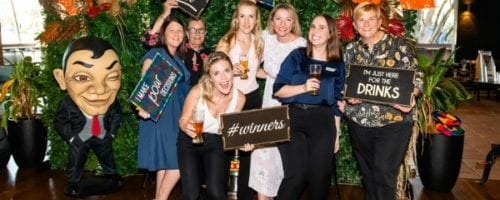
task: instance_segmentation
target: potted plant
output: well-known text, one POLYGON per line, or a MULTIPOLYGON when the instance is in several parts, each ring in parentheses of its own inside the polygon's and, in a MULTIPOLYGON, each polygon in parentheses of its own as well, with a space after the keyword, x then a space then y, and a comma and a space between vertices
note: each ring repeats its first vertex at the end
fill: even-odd
POLYGON ((455 109, 460 101, 471 99, 470 93, 457 81, 451 78, 444 77, 446 73, 453 64, 453 57, 454 51, 445 59, 446 48, 440 48, 431 59, 422 54, 417 55, 419 68, 422 74, 423 82, 423 87, 420 95, 417 101, 417 107, 418 125, 421 136, 417 142, 417 161, 420 178, 425 187, 437 191, 450 191, 454 185, 458 177, 462 158, 463 146, 463 135, 449 137, 442 134, 437 131, 435 122, 432 115, 433 111, 439 111, 449 113, 455 109))
POLYGON ((44 158, 47 145, 47 131, 39 117, 38 109, 41 104, 41 87, 36 80, 40 72, 40 64, 33 62, 31 57, 27 56, 22 56, 20 60, 14 63, 11 62, 13 68, 10 75, 10 79, 3 84, 0 94, 0 102, 3 108, 4 112, 2 116, 1 126, 7 130, 8 138, 14 159, 19 167, 36 167, 40 165, 44 158))

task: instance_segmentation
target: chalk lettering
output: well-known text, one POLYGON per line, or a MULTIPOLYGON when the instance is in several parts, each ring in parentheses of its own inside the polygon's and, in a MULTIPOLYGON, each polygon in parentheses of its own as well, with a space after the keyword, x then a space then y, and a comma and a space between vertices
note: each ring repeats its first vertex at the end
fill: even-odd
POLYGON ((275 120, 273 121, 265 122, 257 124, 253 122, 247 125, 242 125, 240 128, 239 123, 237 123, 233 124, 228 130, 228 135, 229 137, 234 136, 235 133, 238 133, 238 135, 243 135, 259 133, 264 133, 269 132, 275 130, 279 130, 284 129, 286 125, 284 120, 275 120))
POLYGON ((145 83, 143 83, 140 88, 137 94, 137 96, 135 96, 135 98, 137 101, 141 101, 142 100, 149 89, 149 85, 148 85, 145 83))
POLYGON ((161 83, 162 82, 158 79, 158 75, 156 74, 154 78, 156 79, 153 81, 153 85, 151 87, 151 91, 148 96, 152 102, 153 103, 157 106, 159 107, 159 105, 157 101, 157 95, 158 95, 161 83))
POLYGON ((383 84, 391 85, 389 84, 391 84, 391 80, 393 79, 382 78, 381 80, 383 84))
POLYGON ((373 76, 381 77, 385 75, 383 74, 386 72, 382 71, 373 71, 372 73, 372 77, 373 76))
POLYGON ((368 82, 375 83, 380 83, 380 78, 376 77, 368 77, 368 82))
POLYGON ((378 97, 397 99, 399 96, 399 87, 385 86, 371 84, 367 84, 359 83, 357 89, 357 94, 361 94, 371 96, 380 96, 378 97))

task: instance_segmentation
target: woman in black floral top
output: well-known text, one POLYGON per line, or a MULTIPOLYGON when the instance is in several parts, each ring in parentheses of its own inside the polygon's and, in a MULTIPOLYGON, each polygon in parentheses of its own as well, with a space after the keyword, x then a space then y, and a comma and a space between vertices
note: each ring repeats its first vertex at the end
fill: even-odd
MULTIPOLYGON (((392 106, 363 102, 358 99, 348 99, 344 114, 349 118, 349 129, 354 153, 359 163, 364 185, 366 190, 366 199, 373 199, 388 200, 396 198, 396 186, 399 167, 403 160, 412 131, 413 116, 411 112, 415 103, 414 97, 410 107, 405 107, 397 104, 392 106)), ((345 53, 345 63, 358 64, 391 68, 416 69, 416 61, 414 52, 407 44, 403 38, 387 34, 380 29, 382 22, 380 7, 372 3, 367 2, 358 4, 353 12, 354 26, 361 38, 347 45, 345 53)), ((414 95, 418 94, 420 84, 416 84, 414 95)), ((409 80, 415 83, 419 81, 409 80)))

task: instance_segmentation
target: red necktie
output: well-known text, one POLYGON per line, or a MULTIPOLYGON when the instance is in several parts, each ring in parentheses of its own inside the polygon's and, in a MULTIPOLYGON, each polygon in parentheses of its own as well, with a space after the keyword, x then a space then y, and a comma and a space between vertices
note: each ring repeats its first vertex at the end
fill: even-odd
POLYGON ((92 127, 92 135, 96 137, 98 137, 100 134, 101 133, 99 120, 98 116, 93 116, 92 127))

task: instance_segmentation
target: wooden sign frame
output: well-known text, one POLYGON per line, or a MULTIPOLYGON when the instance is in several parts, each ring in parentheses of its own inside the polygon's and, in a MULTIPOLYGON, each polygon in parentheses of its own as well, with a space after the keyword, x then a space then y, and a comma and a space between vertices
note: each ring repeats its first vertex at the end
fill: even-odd
POLYGON ((409 106, 411 102, 412 94, 414 90, 414 82, 416 73, 415 70, 392 68, 361 65, 350 64, 347 69, 344 90, 344 94, 345 98, 356 98, 365 101, 381 104, 391 105, 396 104, 400 104, 405 106, 409 106))
POLYGON ((223 146, 224 150, 236 149, 243 146, 244 144, 248 143, 256 145, 262 145, 286 141, 290 141, 290 135, 289 131, 290 129, 289 110, 288 106, 277 106, 268 108, 251 110, 234 113, 230 113, 221 115, 221 131, 223 139, 223 146))

